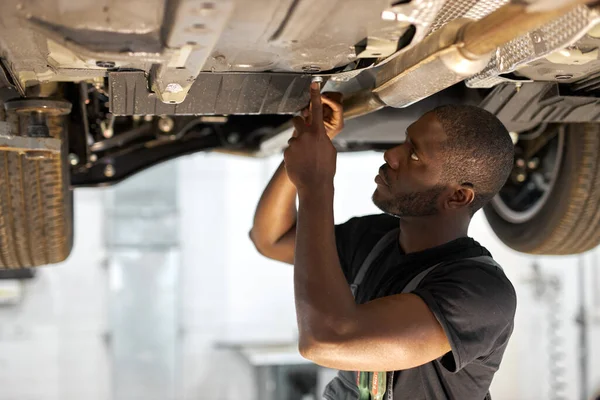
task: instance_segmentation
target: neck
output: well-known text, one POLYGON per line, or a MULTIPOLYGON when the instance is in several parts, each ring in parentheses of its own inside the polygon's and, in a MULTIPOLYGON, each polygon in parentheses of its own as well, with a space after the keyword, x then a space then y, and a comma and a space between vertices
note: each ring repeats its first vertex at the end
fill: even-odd
POLYGON ((404 217, 400 218, 400 234, 399 241, 401 247, 406 254, 417 252, 438 246, 449 242, 456 239, 468 236, 468 227, 470 222, 470 218, 462 216, 451 217, 453 216, 434 215, 425 217, 404 217))

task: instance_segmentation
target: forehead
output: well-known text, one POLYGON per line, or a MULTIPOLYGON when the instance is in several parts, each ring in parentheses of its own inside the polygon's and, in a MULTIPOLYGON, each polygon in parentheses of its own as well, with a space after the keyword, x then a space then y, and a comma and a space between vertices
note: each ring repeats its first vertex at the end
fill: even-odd
POLYGON ((430 154, 437 151, 440 151, 443 144, 447 139, 447 137, 441 124, 432 112, 430 112, 425 114, 407 128, 407 132, 412 142, 423 152, 430 154))

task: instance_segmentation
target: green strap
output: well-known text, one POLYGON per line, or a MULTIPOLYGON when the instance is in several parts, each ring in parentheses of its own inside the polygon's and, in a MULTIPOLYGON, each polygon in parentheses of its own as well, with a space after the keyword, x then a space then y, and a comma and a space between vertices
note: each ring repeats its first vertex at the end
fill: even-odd
POLYGON ((367 372, 359 371, 357 375, 357 384, 359 391, 359 400, 383 400, 387 386, 387 372, 367 372))

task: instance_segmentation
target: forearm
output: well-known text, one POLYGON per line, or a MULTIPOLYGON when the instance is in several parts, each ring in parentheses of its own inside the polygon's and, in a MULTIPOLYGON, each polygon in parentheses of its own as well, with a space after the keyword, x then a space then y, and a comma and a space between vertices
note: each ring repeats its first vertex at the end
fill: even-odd
POLYGON ((298 220, 296 228, 296 253, 294 267, 294 279, 296 308, 300 338, 300 347, 306 348, 317 342, 327 342, 334 335, 342 332, 355 308, 355 303, 341 268, 335 238, 333 204, 333 185, 307 194, 300 194, 299 201, 298 220))
POLYGON ((288 232, 295 226, 297 217, 296 202, 296 188, 289 179, 286 172, 284 162, 278 168, 262 195, 258 203, 251 232, 251 237, 254 243, 258 246, 273 246, 288 232))

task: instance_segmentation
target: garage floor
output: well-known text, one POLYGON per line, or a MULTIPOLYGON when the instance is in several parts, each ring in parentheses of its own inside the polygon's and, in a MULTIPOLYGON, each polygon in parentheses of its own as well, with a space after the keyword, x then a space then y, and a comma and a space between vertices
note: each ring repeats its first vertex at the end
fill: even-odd
MULTIPOLYGON (((76 244, 72 256, 62 265, 40 268, 36 277, 15 289, 14 283, 0 282, 0 292, 18 299, 18 303, 0 306, 0 400, 76 400, 261 399, 315 400, 333 372, 306 363, 295 351, 296 334, 291 267, 267 260, 257 254, 247 237, 257 199, 280 159, 242 159, 223 155, 203 154, 178 160, 146 172, 110 189, 76 191, 76 244)), ((600 257, 597 250, 578 257, 537 258, 520 255, 507 249, 494 237, 481 214, 476 216, 470 233, 489 249, 514 283, 519 296, 515 332, 492 388, 493 400, 591 399, 600 392, 600 257)), ((336 220, 340 223, 355 215, 378 212, 370 201, 375 173, 383 161, 380 153, 340 155, 336 180, 336 220)))

